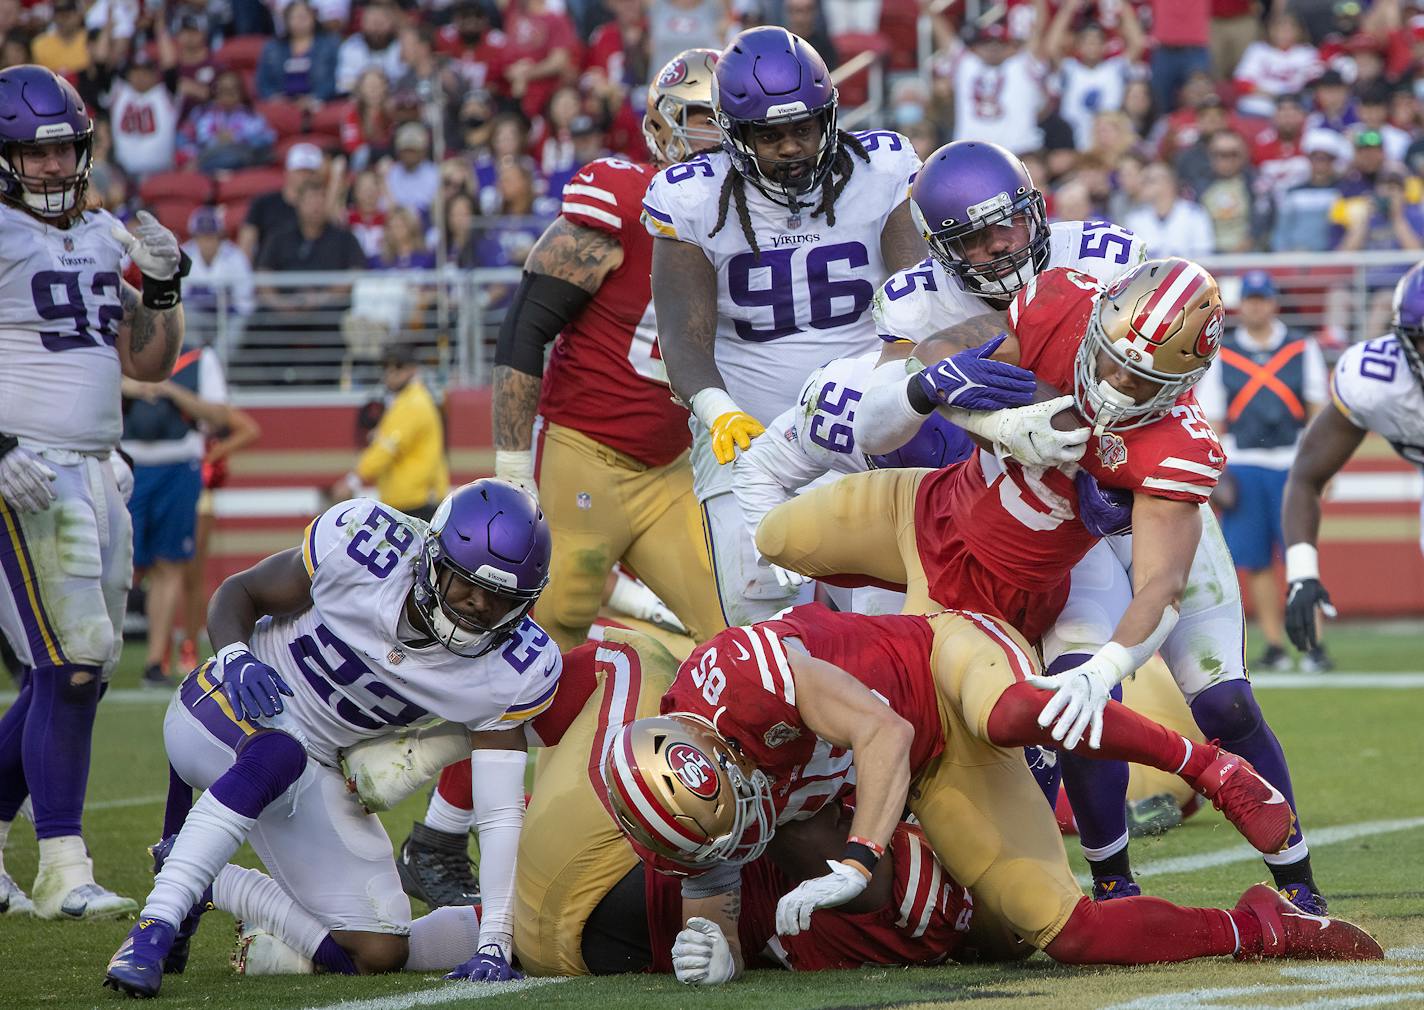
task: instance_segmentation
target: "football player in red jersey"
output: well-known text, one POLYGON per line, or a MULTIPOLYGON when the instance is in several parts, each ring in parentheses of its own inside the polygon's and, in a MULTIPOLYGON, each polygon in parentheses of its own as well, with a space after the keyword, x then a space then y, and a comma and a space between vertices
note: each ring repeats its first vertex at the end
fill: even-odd
MULTIPOLYGON (((662 702, 663 718, 633 720, 612 740, 602 766, 609 799, 620 825, 647 861, 691 874, 683 886, 683 914, 690 919, 673 946, 673 964, 681 980, 708 985, 731 980, 744 966, 739 941, 738 865, 758 857, 773 840, 779 825, 808 811, 807 801, 846 785, 846 775, 826 784, 825 773, 850 749, 858 801, 843 854, 826 861, 830 872, 805 880, 777 902, 776 933, 794 937, 813 923, 816 910, 848 905, 867 890, 907 802, 948 874, 971 889, 976 917, 987 916, 1064 963, 1141 964, 1209 956, 1379 959, 1384 953, 1368 934, 1349 923, 1303 914, 1267 885, 1254 885, 1231 910, 1181 907, 1150 896, 1095 903, 1083 895, 1069 869, 1060 835, 1018 748, 1050 741, 1035 716, 1050 693, 1036 684, 1037 660, 1025 640, 1001 620, 970 612, 868 617, 809 606, 792 609, 783 618, 722 632, 684 661, 662 702)), ((1285 840, 1290 820, 1270 817, 1269 788, 1239 760, 1211 745, 1197 745, 1113 702, 1104 708, 1104 754, 1170 769, 1213 797, 1249 838, 1271 823, 1271 844, 1285 840)))
MULTIPOLYGON (((584 641, 601 605, 613 565, 624 560, 700 642, 725 626, 705 544, 689 459, 688 411, 673 400, 658 348, 650 278, 653 240, 640 221, 643 194, 658 167, 680 162, 720 143, 712 112, 713 50, 686 50, 664 67, 649 90, 644 129, 653 164, 603 157, 584 167, 564 189, 560 215, 540 237, 525 262, 523 279, 500 329, 494 376, 493 419, 497 476, 537 494, 554 538, 550 580, 534 616, 565 652, 584 641), (555 340, 545 371, 545 347, 555 340)), ((450 806, 436 793, 426 817, 402 847, 399 867, 407 892, 434 906, 478 901, 467 858, 468 812, 450 806)))

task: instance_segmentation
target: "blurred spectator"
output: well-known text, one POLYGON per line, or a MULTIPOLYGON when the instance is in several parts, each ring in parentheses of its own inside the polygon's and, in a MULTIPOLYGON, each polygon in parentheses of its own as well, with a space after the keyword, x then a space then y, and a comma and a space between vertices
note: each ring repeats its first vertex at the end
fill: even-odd
POLYGON ((470 193, 459 191, 448 197, 445 203, 446 225, 444 236, 447 260, 461 269, 468 269, 476 266, 476 242, 478 238, 476 229, 477 209, 474 197, 470 193))
POLYGON ((1363 130, 1354 132, 1351 139, 1353 144, 1353 157, 1341 183, 1341 192, 1346 197, 1368 195, 1373 189, 1380 174, 1387 167, 1383 144, 1383 136, 1377 131, 1363 130))
MULTIPOLYGON (((827 28, 826 19, 819 0, 782 0, 782 19, 786 28, 807 41, 822 57, 828 67, 834 69, 841 61, 844 55, 839 53, 827 28)), ((711 47, 720 48, 727 32, 724 27, 723 34, 711 47)))
POLYGON ((527 123, 517 114, 503 114, 495 119, 492 125, 488 147, 477 151, 472 166, 477 185, 476 192, 481 214, 490 215, 498 213, 499 199, 496 183, 499 169, 503 164, 513 161, 527 162, 532 172, 533 167, 526 154, 528 137, 527 123))
POLYGON ((1257 194, 1276 203, 1288 189, 1304 181, 1309 174, 1308 159, 1301 146, 1305 132, 1306 112, 1303 98, 1296 94, 1285 94, 1276 98, 1272 127, 1256 137, 1251 152, 1251 160, 1257 172, 1257 194))
POLYGON ((263 117, 249 107, 241 75, 228 69, 218 76, 213 86, 213 100, 194 113, 179 138, 179 149, 184 158, 195 160, 198 168, 205 173, 240 169, 267 163, 276 138, 275 133, 263 117))
POLYGON ((1136 135, 1144 140, 1153 134, 1158 118, 1158 112, 1152 90, 1148 81, 1141 78, 1130 80, 1125 87, 1122 105, 1122 111, 1128 118, 1136 135))
POLYGON ((12 66, 32 62, 30 47, 27 35, 20 31, 5 33, 0 40, 0 66, 12 66))
POLYGON ((347 225, 356 238, 368 260, 379 255, 386 222, 386 213, 383 184, 379 173, 374 169, 367 168, 355 174, 351 189, 351 205, 347 211, 347 225))
POLYGON ((1103 111, 1093 118, 1089 143, 1085 151, 1111 164, 1137 146, 1141 138, 1133 130, 1131 121, 1124 111, 1103 111))
MULTIPOLYGON (((329 221, 326 193, 321 183, 314 179, 302 184, 296 195, 296 215, 285 226, 265 239, 255 265, 258 271, 288 272, 353 271, 364 268, 366 260, 359 244, 349 229, 329 221)), ((313 340, 330 340, 340 315, 350 306, 351 282, 326 285, 270 286, 259 288, 256 296, 265 310, 262 328, 284 334, 310 334, 313 340)))
POLYGON ((1090 220, 1095 217, 1092 196, 1086 184, 1077 180, 1069 180, 1054 192, 1052 200, 1052 210, 1050 217, 1052 221, 1081 221, 1090 220))
POLYGON ((1291 14, 1280 11, 1272 15, 1267 25, 1266 39, 1249 44, 1234 72, 1239 111, 1244 114, 1263 117, 1272 115, 1276 97, 1300 92, 1324 70, 1319 52, 1304 40, 1299 21, 1291 14))
POLYGON ((1198 202, 1211 220, 1214 234, 1213 250, 1220 254, 1248 252, 1258 248, 1258 235, 1263 237, 1266 215, 1258 209, 1254 189, 1254 180, 1249 164, 1245 142, 1241 137, 1229 132, 1222 132, 1212 138, 1208 148, 1212 174, 1210 180, 1198 195, 1198 202))
POLYGON ((1220 108, 1222 104, 1210 74, 1203 70, 1190 75, 1180 91, 1178 107, 1169 113, 1158 107, 1159 116, 1149 142, 1155 146, 1159 157, 1170 161, 1181 151, 1195 143, 1199 139, 1198 118, 1202 108, 1220 108))
MULTIPOLYGON (((1337 227, 1336 251, 1348 253, 1363 250, 1416 251, 1424 248, 1424 209, 1421 205, 1424 187, 1417 178, 1407 177, 1399 167, 1389 166, 1376 173, 1371 191, 1353 194, 1342 184, 1342 196, 1331 209, 1330 219, 1337 227)), ((1364 269, 1364 284, 1370 294, 1367 312, 1356 338, 1365 339, 1386 330, 1390 313, 1393 288, 1406 268, 1391 266, 1372 266, 1364 269)), ((1370 134, 1360 134, 1356 143, 1370 139, 1370 134)))
POLYGON ((185 119, 193 109, 209 101, 218 69, 212 53, 202 19, 193 15, 185 15, 177 20, 175 33, 171 35, 161 28, 157 35, 160 62, 165 70, 176 70, 175 93, 179 101, 180 121, 185 119))
MULTIPOLYGON (((451 58, 470 89, 490 89, 502 80, 504 67, 507 57, 507 39, 503 32, 491 29, 488 14, 480 0, 459 0, 451 7, 451 23, 439 30, 435 45, 438 52, 451 58)), ((620 0, 640 4, 642 0, 620 0)))
POLYGON ((418 215, 407 207, 397 206, 387 215, 378 253, 368 264, 372 269, 395 270, 432 269, 435 265, 435 254, 428 248, 425 238, 425 230, 418 215))
POLYGON ((128 197, 128 185, 126 173, 112 161, 112 130, 108 119, 101 115, 94 119, 94 138, 90 164, 89 192, 99 197, 105 209, 117 213, 122 210, 128 197))
POLYGON ((951 68, 948 84, 954 96, 954 140, 991 140, 1018 154, 1043 147, 1043 134, 1039 121, 1045 98, 1042 85, 1043 65, 1030 50, 1022 48, 1010 38, 1002 23, 976 29, 967 49, 960 54, 951 68))
POLYGON ((53 22, 48 29, 34 38, 30 45, 31 60, 64 76, 72 76, 89 68, 91 64, 88 35, 85 29, 84 16, 76 0, 56 0, 53 6, 53 22))
POLYGON ((1118 110, 1122 107, 1129 67, 1140 57, 1143 47, 1143 33, 1130 4, 1121 5, 1121 25, 1124 45, 1121 54, 1107 55, 1107 36, 1102 26, 1094 20, 1083 20, 1090 0, 1068 0, 1054 16, 1048 27, 1046 54, 1058 73, 1060 81, 1059 113, 1073 129, 1075 145, 1081 151, 1091 146, 1094 118, 1103 112, 1118 110))
POLYGON ((1327 402, 1327 368, 1317 343, 1290 331, 1280 319, 1276 286, 1268 273, 1255 269, 1242 276, 1239 324, 1224 335, 1219 355, 1197 387, 1196 394, 1208 420, 1221 437, 1229 464, 1212 502, 1220 507, 1222 531, 1237 567, 1246 573, 1246 583, 1266 644, 1265 653, 1253 662, 1252 669, 1287 670, 1281 592, 1273 567, 1278 556, 1283 562, 1285 547, 1281 523, 1284 488, 1304 426, 1327 402))
POLYGON ((1197 106, 1194 129, 1179 136, 1179 144, 1187 135, 1192 137, 1185 149, 1179 148, 1174 163, 1175 170, 1182 184, 1193 194, 1198 194, 1208 185, 1213 175, 1210 160, 1209 147, 1214 137, 1229 132, 1230 121, 1225 105, 1214 92, 1204 96, 1197 106))
POLYGON ((1348 85, 1338 71, 1332 69, 1326 71, 1312 83, 1315 110, 1308 119, 1309 125, 1323 127, 1343 133, 1358 120, 1348 85))
POLYGON ((361 6, 360 31, 349 36, 339 45, 335 75, 336 93, 347 94, 353 90, 362 72, 372 66, 380 68, 390 82, 399 79, 406 69, 401 58, 396 7, 387 0, 373 0, 361 6))
POLYGON ((510 96, 519 102, 526 117, 532 119, 542 111, 553 92, 560 84, 573 81, 576 77, 581 55, 580 44, 568 17, 547 0, 510 0, 504 12, 504 30, 507 41, 506 62, 503 68, 504 82, 510 96))
POLYGON ((1177 107, 1178 93, 1192 73, 1211 70, 1209 53, 1211 0, 1151 0, 1152 19, 1150 37, 1153 44, 1150 58, 1151 82, 1158 107, 1169 112, 1177 107))
POLYGON ((305 0, 294 0, 284 10, 285 37, 270 39, 262 49, 257 70, 257 85, 260 98, 287 97, 298 98, 313 102, 325 101, 336 94, 336 67, 339 43, 333 35, 319 28, 312 6, 305 0))
POLYGON ((223 211, 221 207, 200 207, 190 215, 187 228, 192 237, 183 247, 193 263, 185 283, 184 298, 187 340, 198 345, 215 345, 220 332, 226 333, 226 347, 233 348, 240 344, 244 320, 252 314, 255 304, 251 263, 237 246, 223 236, 223 211))
POLYGON ((366 69, 358 76, 351 105, 341 126, 341 142, 353 170, 359 171, 392 153, 393 123, 389 106, 390 94, 388 78, 380 67, 374 66, 366 69))
POLYGON ((1143 240, 1150 258, 1178 256, 1196 260, 1210 255, 1213 249, 1214 237, 1211 219, 1199 205, 1180 196, 1175 172, 1165 164, 1153 163, 1144 170, 1142 185, 1143 206, 1127 214, 1121 224, 1143 240))
POLYGON ((460 75, 450 67, 448 58, 438 54, 434 46, 435 36, 433 29, 423 24, 412 24, 401 30, 399 45, 405 71, 394 82, 393 93, 399 98, 412 98, 421 104, 428 103, 437 91, 442 94, 442 106, 449 110, 458 107, 465 85, 460 75))
POLYGON ((1288 189, 1278 200, 1270 249, 1278 252, 1295 251, 1324 252, 1334 247, 1330 211, 1339 197, 1337 160, 1339 156, 1338 135, 1330 131, 1316 129, 1307 132, 1302 143, 1302 150, 1308 162, 1309 177, 1303 182, 1288 189))
POLYGON ((650 44, 649 69, 654 74, 683 50, 696 47, 707 47, 721 50, 725 46, 730 24, 731 10, 728 0, 648 0, 648 19, 650 44))
POLYGON ((1132 213, 1145 205, 1143 194, 1143 175, 1147 159, 1136 153, 1128 153, 1118 159, 1114 166, 1111 191, 1108 201, 1107 216, 1110 221, 1121 223, 1132 213))
POLYGON ((153 173, 172 169, 174 165, 178 122, 177 104, 166 86, 151 55, 142 47, 131 54, 125 78, 114 81, 109 92, 109 110, 113 135, 114 159, 132 179, 136 180, 153 173))
POLYGON ((238 245, 248 258, 255 261, 258 253, 273 233, 290 224, 295 218, 298 192, 309 183, 316 182, 324 166, 324 156, 318 147, 308 143, 298 143, 289 148, 285 160, 285 172, 281 190, 257 196, 251 203, 238 235, 238 245))
POLYGON ((572 122, 581 116, 581 98, 578 88, 571 86, 562 86, 553 93, 543 115, 535 123, 531 132, 530 146, 542 175, 551 180, 555 177, 563 178, 577 168, 573 147, 572 122))
POLYGON ((108 29, 114 39, 125 41, 133 38, 142 23, 146 26, 153 12, 149 8, 156 8, 158 4, 146 4, 141 0, 95 0, 87 8, 85 15, 85 24, 88 30, 96 33, 108 29))
MULTIPOLYGON (((539 236, 546 222, 529 218, 534 213, 535 195, 532 173, 520 162, 507 162, 499 168, 496 185, 500 214, 510 218, 484 230, 475 247, 475 265, 479 267, 521 267, 539 236)), ((486 291, 487 307, 493 308, 504 305, 513 289, 510 285, 490 285, 486 291)))
POLYGON ((923 162, 941 145, 943 139, 936 124, 928 119, 921 119, 913 124, 903 127, 903 131, 910 140, 917 154, 923 162))
POLYGON ((1352 133, 1371 129, 1379 133, 1383 142, 1382 146, 1386 160, 1396 163, 1403 163, 1413 139, 1409 133, 1391 124, 1389 120, 1390 87, 1382 81, 1377 81, 1358 92, 1357 114, 1360 121, 1352 128, 1352 133))
POLYGON ((651 67, 649 32, 643 0, 604 0, 604 5, 612 15, 612 19, 600 26, 592 33, 584 62, 584 78, 590 90, 597 93, 611 86, 621 97, 628 89, 648 84, 656 67, 651 67))
POLYGON ((1230 78, 1247 47, 1259 37, 1261 30, 1259 10, 1256 0, 1212 0, 1211 8, 1210 45, 1212 71, 1218 79, 1230 78))
POLYGON ((411 208, 423 216, 428 216, 439 185, 439 170, 429 158, 429 130, 421 123, 413 122, 402 124, 395 133, 395 162, 386 162, 386 189, 394 204, 411 208))

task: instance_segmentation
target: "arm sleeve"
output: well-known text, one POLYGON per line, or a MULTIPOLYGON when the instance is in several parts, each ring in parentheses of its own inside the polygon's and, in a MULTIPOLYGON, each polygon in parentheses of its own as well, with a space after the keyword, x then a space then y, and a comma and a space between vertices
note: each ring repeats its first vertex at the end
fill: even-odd
POLYGON ((862 398, 854 423, 855 443, 862 452, 873 455, 892 452, 904 445, 919 431, 929 414, 920 414, 909 400, 907 377, 919 371, 922 367, 916 359, 909 358, 900 361, 888 362, 876 368, 872 382, 862 398))
POLYGON ((524 751, 477 749, 471 753, 472 794, 474 818, 480 851, 479 880, 482 907, 479 944, 481 950, 496 944, 507 961, 511 957, 513 930, 513 900, 517 850, 524 819, 524 781, 527 756, 524 751))
POLYGON ((683 877, 681 881, 682 896, 686 899, 704 899, 739 891, 741 879, 741 866, 730 863, 719 863, 710 870, 700 875, 683 877))
POLYGON ((496 349, 495 363, 537 377, 543 376, 545 349, 584 308, 593 297, 591 293, 576 285, 552 275, 525 271, 500 328, 496 349))

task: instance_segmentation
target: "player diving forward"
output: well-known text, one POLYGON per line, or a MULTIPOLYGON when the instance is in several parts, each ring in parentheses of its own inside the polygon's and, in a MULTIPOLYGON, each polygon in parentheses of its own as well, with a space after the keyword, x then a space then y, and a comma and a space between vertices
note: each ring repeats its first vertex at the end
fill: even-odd
MULTIPOLYGON (((703 984, 727 982, 741 971, 736 867, 764 850, 778 828, 817 787, 833 797, 844 784, 823 771, 852 761, 858 800, 843 854, 826 862, 829 872, 801 883, 777 903, 776 932, 792 937, 808 927, 816 910, 847 904, 867 889, 907 802, 948 874, 971 891, 976 909, 1063 963, 1140 964, 1208 956, 1378 959, 1384 955, 1372 938, 1353 924, 1302 914, 1268 885, 1250 887, 1233 909, 1184 908, 1150 896, 1095 903, 1084 896, 1069 870, 1060 833, 1018 748, 1052 742, 1036 717, 1050 695, 1029 644, 1003 621, 969 612, 867 617, 811 605, 791 609, 781 619, 725 630, 685 660, 660 707, 688 728, 671 733, 668 719, 642 719, 629 724, 610 745, 602 768, 620 825, 638 844, 665 860, 700 872, 684 886, 683 913, 693 917, 677 939, 673 956, 697 957, 703 984)), ((1209 791, 1259 849, 1283 843, 1290 826, 1266 785, 1238 759, 1212 745, 1197 745, 1113 702, 1104 709, 1104 752, 1177 772, 1196 789, 1209 791)))
MULTIPOLYGON (((867 451, 884 452, 912 433, 935 402, 978 392, 972 385, 954 385, 957 373, 932 364, 938 355, 987 340, 1010 326, 997 312, 999 291, 1024 291, 1045 265, 1076 260, 1077 268, 1107 283, 1138 260, 1140 247, 1129 234, 1107 225, 1054 225, 1045 243, 1040 196, 1018 158, 992 145, 957 143, 933 155, 915 181, 912 197, 938 272, 900 275, 886 284, 876 305, 882 336, 918 339, 951 323, 963 328, 956 343, 930 345, 915 354, 931 366, 918 380, 870 389, 858 408, 854 436, 867 451), (966 292, 987 290, 996 297, 974 298, 966 292)), ((1245 630, 1237 577, 1213 512, 1202 506, 1200 544, 1188 569, 1179 622, 1163 642, 1163 654, 1204 733, 1244 756, 1295 805, 1286 757, 1251 691, 1243 658, 1245 630)), ((1065 609, 1042 642, 1050 674, 1076 668, 1114 639, 1114 627, 1132 602, 1134 536, 1127 532, 1094 546, 1075 568, 1065 609)), ((1081 840, 1102 896, 1136 893, 1129 862, 1127 826, 1122 815, 1129 773, 1122 765, 1085 761, 1068 753, 1060 766, 1073 794, 1083 832, 1081 840)), ((1219 469, 1225 461, 1194 404, 1173 406, 1172 416, 1190 436, 1183 446, 1209 447, 1200 460, 1189 451, 1166 455, 1168 467, 1146 486, 1158 494, 1219 469), (1187 466, 1186 471, 1171 471, 1173 458, 1187 466)), ((1326 906, 1315 883, 1304 835, 1298 825, 1286 850, 1266 857, 1274 881, 1307 911, 1322 912, 1326 906)), ((1108 467, 1114 472, 1137 463, 1111 456, 1108 467)), ((903 341, 886 347, 887 356, 903 354, 910 345, 903 341)), ((1072 371, 1058 373, 1061 390, 1075 382, 1072 371)), ((1024 463, 1019 445, 1003 447, 1024 463)), ((980 462, 996 468, 987 453, 980 462)))
POLYGON ((462 978, 496 980, 518 977, 509 966, 515 858, 524 811, 525 723, 553 702, 562 661, 549 636, 527 617, 547 579, 551 538, 533 497, 509 484, 486 478, 453 491, 428 525, 366 499, 338 503, 310 524, 300 545, 229 578, 212 597, 208 623, 217 656, 187 677, 168 709, 163 734, 172 770, 190 787, 204 789, 179 831, 157 850, 158 875, 140 919, 108 965, 105 985, 131 995, 156 996, 164 971, 181 971, 199 916, 208 901, 272 935, 244 951, 248 970, 314 965, 343 974, 458 968, 462 978), (481 848, 482 918, 469 908, 440 908, 413 922, 382 824, 350 798, 337 762, 339 749, 437 717, 467 727, 473 772, 473 803, 481 848), (243 841, 250 841, 272 876, 227 863, 243 841))
POLYGON ((1391 332, 1347 349, 1335 365, 1330 382, 1332 409, 1323 409, 1305 430, 1287 481, 1283 505, 1283 531, 1286 543, 1286 576, 1288 583, 1285 626, 1294 645, 1303 650, 1318 645, 1317 611, 1336 616, 1320 577, 1317 544, 1321 518, 1321 502, 1326 485, 1344 466, 1369 432, 1379 432, 1402 458, 1424 469, 1424 338, 1424 263, 1412 267, 1395 286, 1391 332))
POLYGON ((0 70, 0 321, 0 566, 5 575, 0 628, 29 674, 20 695, 0 720, 0 849, 27 794, 32 802, 40 858, 31 900, 0 865, 0 911, 64 919, 88 919, 131 914, 137 904, 96 884, 81 830, 93 725, 100 697, 120 653, 124 605, 132 574, 132 529, 111 461, 121 433, 120 376, 152 382, 167 378, 182 344, 181 275, 187 271, 175 237, 145 211, 132 236, 113 216, 86 201, 94 129, 81 98, 68 83, 43 66, 21 65, 0 70), (120 279, 126 254, 144 275, 141 293, 120 279))
POLYGON ((789 405, 809 372, 833 358, 872 351, 877 343, 869 310, 879 280, 925 256, 905 195, 920 162, 906 137, 885 130, 851 135, 837 129, 837 94, 823 60, 801 39, 782 28, 762 27, 740 33, 717 62, 715 95, 723 149, 665 169, 652 181, 644 200, 644 222, 654 236, 652 281, 662 352, 673 389, 695 414, 692 465, 724 616, 733 625, 772 614, 804 591, 785 582, 754 553, 733 495, 731 469, 719 469, 789 405))

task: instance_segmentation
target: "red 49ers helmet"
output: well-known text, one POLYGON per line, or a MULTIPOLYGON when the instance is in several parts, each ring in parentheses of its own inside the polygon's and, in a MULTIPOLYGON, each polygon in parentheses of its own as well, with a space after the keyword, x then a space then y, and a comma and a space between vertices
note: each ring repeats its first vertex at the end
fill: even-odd
POLYGON ((601 769, 618 826, 636 844, 678 866, 697 873, 723 862, 742 864, 761 856, 775 831, 775 814, 770 781, 762 770, 755 768, 702 718, 676 712, 667 716, 639 719, 625 725, 611 743, 601 769))

